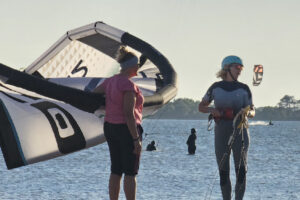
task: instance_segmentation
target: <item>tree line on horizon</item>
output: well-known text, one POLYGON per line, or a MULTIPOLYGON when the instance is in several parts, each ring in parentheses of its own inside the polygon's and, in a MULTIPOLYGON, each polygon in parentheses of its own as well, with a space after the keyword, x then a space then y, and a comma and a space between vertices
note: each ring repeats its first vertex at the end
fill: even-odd
MULTIPOLYGON (((288 95, 284 95, 277 104, 276 106, 272 107, 273 106, 268 106, 256 108, 256 117, 252 120, 265 120, 269 121, 270 120, 279 121, 283 120, 294 121, 300 121, 300 100, 295 99, 295 97, 288 95)), ((187 98, 179 98, 173 100, 164 106, 160 109, 153 115, 148 118, 155 119, 191 119, 189 120, 196 119, 208 119, 208 114, 198 112, 199 101, 187 98)))

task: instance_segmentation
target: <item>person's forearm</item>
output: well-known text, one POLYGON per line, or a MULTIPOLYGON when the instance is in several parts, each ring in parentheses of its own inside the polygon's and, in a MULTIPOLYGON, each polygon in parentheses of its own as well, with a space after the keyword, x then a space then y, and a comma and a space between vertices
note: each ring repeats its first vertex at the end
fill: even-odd
POLYGON ((104 94, 105 92, 105 91, 102 85, 100 85, 94 89, 93 92, 96 93, 104 94))
POLYGON ((137 126, 135 120, 135 118, 133 114, 128 114, 130 115, 126 115, 125 120, 126 118, 126 123, 130 132, 130 135, 131 133, 133 139, 135 139, 139 137, 139 135, 137 131, 137 126))
POLYGON ((211 107, 209 107, 199 106, 199 111, 205 113, 212 113, 213 112, 215 108, 211 107))

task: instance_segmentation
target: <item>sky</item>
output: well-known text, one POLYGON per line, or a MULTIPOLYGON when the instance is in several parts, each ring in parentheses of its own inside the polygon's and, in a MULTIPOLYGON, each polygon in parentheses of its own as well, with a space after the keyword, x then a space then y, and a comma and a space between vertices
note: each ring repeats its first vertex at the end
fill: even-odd
POLYGON ((45 0, 41 1, 35 0, 12 0, 8 1, 0 0, 0 25, 1 29, 0 40, 0 62, 16 69, 27 67, 63 35, 69 30, 98 21, 102 21, 112 26, 132 34, 149 43, 165 55, 173 66, 178 76, 178 93, 176 98, 190 98, 196 100, 201 100, 207 90, 212 83, 218 80, 215 75, 220 68, 222 60, 225 56, 236 55, 242 58, 245 66, 239 81, 248 84, 253 94, 253 100, 256 107, 269 106, 275 106, 284 95, 290 95, 299 100, 300 96, 300 1, 296 0, 150 0, 45 0), (261 85, 256 87, 252 86, 253 68, 254 64, 262 64, 264 68, 264 76, 261 85))

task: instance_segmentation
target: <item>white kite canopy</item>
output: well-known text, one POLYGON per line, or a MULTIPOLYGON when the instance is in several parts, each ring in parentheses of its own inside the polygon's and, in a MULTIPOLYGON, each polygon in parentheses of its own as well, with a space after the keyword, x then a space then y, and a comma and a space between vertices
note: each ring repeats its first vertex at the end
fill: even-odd
POLYGON ((175 97, 177 92, 176 73, 166 58, 157 50, 147 43, 128 33, 100 22, 97 22, 69 31, 21 73, 0 63, 0 137, 2 150, 8 169, 14 168, 50 159, 103 143, 105 139, 103 132, 103 118, 105 102, 105 96, 90 92, 106 78, 118 73, 120 66, 116 59, 120 46, 126 46, 136 53, 140 60, 145 62, 139 70, 138 76, 132 79, 141 89, 145 98, 143 116, 151 114, 175 97))
POLYGON ((119 50, 121 46, 126 46, 130 48, 139 56, 144 55, 148 60, 139 71, 139 76, 134 79, 142 89, 146 97, 145 106, 153 105, 160 106, 171 100, 177 94, 176 77, 176 73, 171 65, 166 58, 150 45, 143 41, 123 31, 108 25, 101 22, 97 22, 69 31, 63 36, 43 54, 29 66, 24 71, 29 74, 38 74, 45 78, 85 77, 97 77, 106 78, 118 73, 120 67, 116 59, 119 50))
POLYGON ((98 77, 109 76, 112 71, 116 71, 117 65, 115 58, 118 50, 122 44, 120 40, 122 36, 125 32, 102 23, 98 22, 69 31, 64 35, 42 55, 29 66, 25 70, 25 72, 31 74, 38 70, 43 76, 48 78, 65 77, 69 76, 72 77, 98 77), (78 72, 73 68, 79 64, 88 67, 82 68, 78 72))

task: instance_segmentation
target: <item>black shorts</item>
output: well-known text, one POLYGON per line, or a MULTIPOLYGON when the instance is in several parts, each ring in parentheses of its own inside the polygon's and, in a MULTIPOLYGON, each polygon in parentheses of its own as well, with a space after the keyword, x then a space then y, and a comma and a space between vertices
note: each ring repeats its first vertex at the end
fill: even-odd
MULTIPOLYGON (((104 133, 109 147, 111 162, 111 173, 119 175, 126 174, 124 175, 134 176, 138 173, 140 157, 140 154, 133 154, 134 146, 134 142, 127 125, 125 124, 113 124, 105 121, 104 126, 104 133)), ((137 127, 139 135, 142 140, 142 135, 143 129, 139 124, 137 127)))

